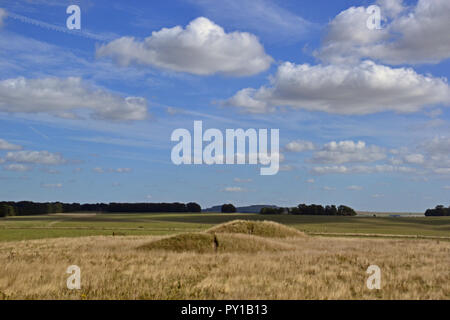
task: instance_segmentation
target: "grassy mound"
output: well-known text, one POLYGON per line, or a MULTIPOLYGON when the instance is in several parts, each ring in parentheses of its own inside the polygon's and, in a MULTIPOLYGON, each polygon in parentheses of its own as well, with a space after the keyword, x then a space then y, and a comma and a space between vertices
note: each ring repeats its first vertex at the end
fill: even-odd
POLYGON ((138 248, 140 249, 151 250, 163 250, 179 252, 187 252, 208 253, 241 252, 277 251, 293 249, 291 246, 268 239, 242 234, 229 234, 223 233, 219 234, 207 233, 185 233, 150 242, 138 248))
POLYGON ((213 234, 218 233, 248 234, 263 237, 277 238, 296 237, 301 237, 305 236, 305 234, 293 228, 277 223, 269 221, 254 221, 237 220, 222 224, 221 224, 210 229, 206 232, 213 234))

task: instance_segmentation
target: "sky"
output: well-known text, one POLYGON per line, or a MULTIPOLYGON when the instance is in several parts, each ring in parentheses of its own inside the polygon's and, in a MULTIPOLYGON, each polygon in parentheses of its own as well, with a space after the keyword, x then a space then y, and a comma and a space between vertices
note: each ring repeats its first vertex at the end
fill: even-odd
POLYGON ((267 204, 290 206, 306 203, 348 205, 358 210, 400 212, 420 212, 440 204, 449 205, 450 183, 450 89, 448 83, 450 72, 450 2, 446 0, 302 1, 255 0, 79 1, 33 0, 12 2, 0 0, 0 200, 17 201, 110 202, 198 202, 203 208, 228 202, 236 205, 267 204), (175 165, 171 160, 171 133, 180 127, 193 131, 194 121, 203 121, 203 129, 280 129, 280 173, 270 176, 260 176, 260 165, 175 165), (74 4, 80 7, 81 30, 69 30, 67 7, 74 4), (377 16, 372 6, 379 9, 380 25, 374 28, 377 16))

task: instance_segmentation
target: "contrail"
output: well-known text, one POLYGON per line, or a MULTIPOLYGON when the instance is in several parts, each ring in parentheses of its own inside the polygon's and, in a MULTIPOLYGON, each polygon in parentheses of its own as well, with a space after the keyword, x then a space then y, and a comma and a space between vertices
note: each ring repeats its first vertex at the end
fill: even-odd
POLYGON ((95 40, 104 41, 108 41, 113 39, 113 37, 109 36, 100 35, 85 31, 75 30, 70 30, 64 27, 59 26, 50 24, 45 22, 30 18, 18 14, 7 12, 7 16, 25 23, 31 24, 39 27, 72 35, 80 36, 91 39, 95 40))

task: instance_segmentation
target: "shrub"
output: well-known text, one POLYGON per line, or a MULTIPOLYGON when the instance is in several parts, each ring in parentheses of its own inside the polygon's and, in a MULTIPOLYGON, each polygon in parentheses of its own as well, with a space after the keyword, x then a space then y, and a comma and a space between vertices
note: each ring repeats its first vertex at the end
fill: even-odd
POLYGON ((224 204, 223 206, 222 204, 221 211, 223 213, 236 213, 236 207, 232 204, 224 204))

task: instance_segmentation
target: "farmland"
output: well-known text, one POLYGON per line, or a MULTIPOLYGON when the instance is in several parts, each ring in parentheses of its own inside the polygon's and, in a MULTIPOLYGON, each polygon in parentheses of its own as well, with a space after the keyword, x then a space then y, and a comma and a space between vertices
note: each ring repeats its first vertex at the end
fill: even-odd
POLYGON ((450 299, 450 218, 408 217, 403 218, 280 216, 267 216, 240 214, 162 214, 82 214, 15 217, 0 220, 0 262, 2 266, 0 277, 0 299, 450 299), (369 290, 366 286, 368 265, 378 265, 382 273, 382 290, 369 290), (71 264, 81 267, 81 290, 69 290, 66 286, 66 270, 71 264), (238 234, 243 229, 231 227, 226 223, 238 219, 255 222, 246 222, 251 228, 253 234, 238 234), (285 226, 274 224, 274 232, 263 229, 271 223, 261 224, 257 220, 273 220, 285 226))
POLYGON ((290 226, 309 234, 318 235, 324 234, 361 236, 368 235, 390 235, 428 237, 450 237, 450 217, 404 217, 400 218, 384 217, 341 217, 319 216, 296 216, 292 215, 266 216, 251 214, 238 214, 200 213, 196 214, 176 213, 126 214, 102 214, 63 214, 36 216, 11 217, 0 219, 0 241, 10 241, 34 239, 66 237, 77 237, 101 235, 153 235, 167 235, 181 232, 196 231, 202 231, 215 225, 238 219, 251 220, 270 220, 290 226))

